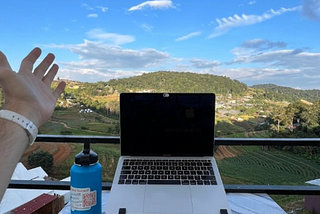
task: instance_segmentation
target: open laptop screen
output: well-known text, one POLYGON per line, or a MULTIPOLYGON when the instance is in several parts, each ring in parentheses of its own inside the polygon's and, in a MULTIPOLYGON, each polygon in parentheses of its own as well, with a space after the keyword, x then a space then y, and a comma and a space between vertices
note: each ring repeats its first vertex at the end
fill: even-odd
POLYGON ((120 96, 120 131, 121 155, 142 156, 213 156, 214 142, 214 127, 215 105, 215 95, 211 93, 164 93, 122 93, 120 96))

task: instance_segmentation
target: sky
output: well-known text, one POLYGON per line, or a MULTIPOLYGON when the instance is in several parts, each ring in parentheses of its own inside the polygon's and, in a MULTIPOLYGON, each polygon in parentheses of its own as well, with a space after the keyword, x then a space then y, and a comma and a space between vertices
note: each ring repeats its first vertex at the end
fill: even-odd
POLYGON ((21 61, 32 48, 39 47, 43 50, 42 59, 49 53, 54 53, 56 57, 55 62, 60 66, 58 78, 87 82, 107 81, 111 79, 125 78, 151 72, 162 71, 190 72, 223 76, 238 80, 250 86, 257 84, 273 84, 301 89, 320 89, 320 0, 203 0, 199 1, 189 0, 93 0, 89 1, 69 0, 41 1, 31 0, 0 1, 0 50, 5 53, 13 69, 17 71, 21 61))

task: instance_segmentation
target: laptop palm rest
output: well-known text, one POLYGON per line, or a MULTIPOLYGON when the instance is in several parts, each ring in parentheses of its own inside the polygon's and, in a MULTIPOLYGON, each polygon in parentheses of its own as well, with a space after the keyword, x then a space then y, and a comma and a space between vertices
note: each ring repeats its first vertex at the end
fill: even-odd
POLYGON ((190 188, 186 186, 147 186, 145 190, 144 207, 144 212, 147 213, 192 213, 193 211, 190 188))

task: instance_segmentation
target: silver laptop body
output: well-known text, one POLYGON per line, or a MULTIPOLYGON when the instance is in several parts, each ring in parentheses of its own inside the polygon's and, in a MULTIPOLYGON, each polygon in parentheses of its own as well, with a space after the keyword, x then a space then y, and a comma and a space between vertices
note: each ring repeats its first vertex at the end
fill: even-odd
POLYGON ((218 169, 213 155, 214 149, 215 94, 209 93, 121 93, 120 98, 120 122, 121 132, 120 136, 121 150, 121 156, 119 160, 107 204, 106 213, 111 214, 125 213, 132 214, 140 214, 145 213, 154 214, 167 213, 220 214, 231 213, 218 169))

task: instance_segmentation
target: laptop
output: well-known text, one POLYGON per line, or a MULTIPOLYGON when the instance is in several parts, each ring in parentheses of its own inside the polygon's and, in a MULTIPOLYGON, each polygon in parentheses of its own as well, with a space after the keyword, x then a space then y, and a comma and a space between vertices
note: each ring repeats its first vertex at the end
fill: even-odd
POLYGON ((121 153, 115 174, 106 209, 106 214, 144 214, 183 213, 194 214, 231 214, 223 184, 214 158, 215 95, 211 93, 121 93, 120 98, 120 139, 121 153))

